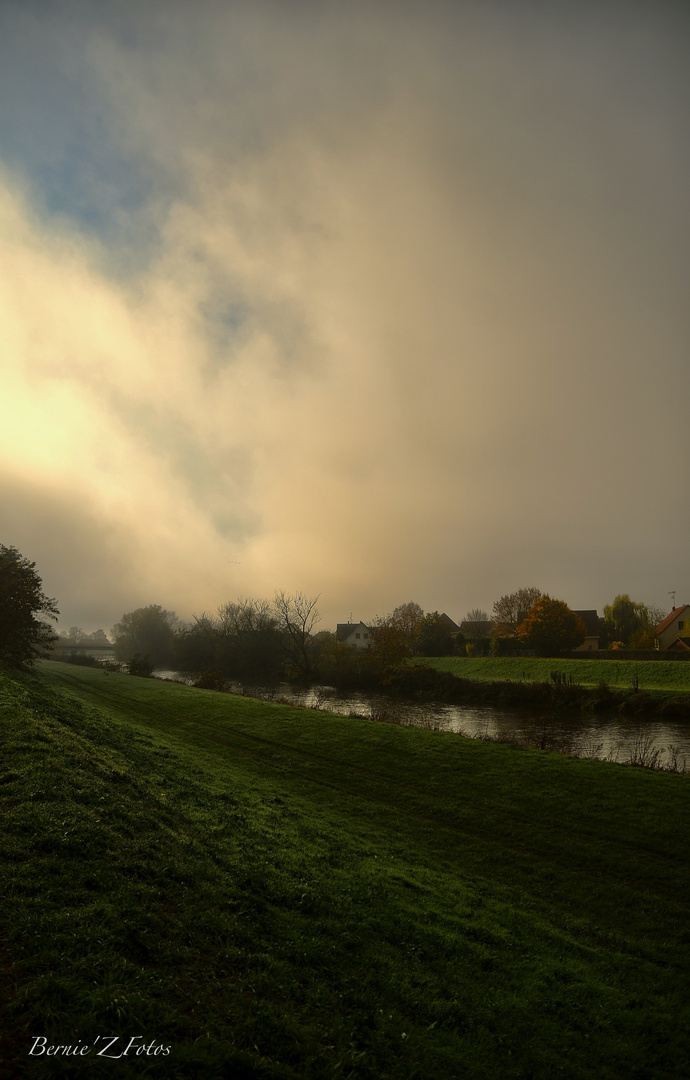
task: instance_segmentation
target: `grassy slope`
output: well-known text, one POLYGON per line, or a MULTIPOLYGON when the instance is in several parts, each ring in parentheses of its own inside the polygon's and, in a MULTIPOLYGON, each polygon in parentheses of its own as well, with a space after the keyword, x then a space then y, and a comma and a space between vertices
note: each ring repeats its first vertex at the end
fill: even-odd
MULTIPOLYGON (((40 685, 4 677, 0 685, 6 765, 0 789, 4 813, 3 939, 11 970, 4 989, 12 992, 6 1058, 24 1062, 30 1034, 91 1043, 98 1034, 142 1034, 172 1045, 171 1057, 148 1062, 165 1077, 353 1077, 371 1080, 460 1077, 676 1077, 690 1066, 687 977, 690 945, 686 914, 690 785, 686 778, 496 746, 420 730, 384 726, 58 664, 45 664, 40 685)), ((90 1059, 34 1061, 35 1076, 129 1076, 129 1063, 90 1059)), ((134 1060, 131 1075, 141 1075, 145 1061, 134 1060)))
POLYGON ((514 680, 541 681, 550 679, 551 673, 556 670, 572 676, 574 682, 586 686, 595 686, 604 679, 613 689, 628 689, 632 687, 634 678, 639 679, 639 688, 690 692, 690 663, 667 661, 626 661, 610 660, 548 659, 525 657, 443 657, 421 659, 420 662, 463 678, 480 681, 514 680))

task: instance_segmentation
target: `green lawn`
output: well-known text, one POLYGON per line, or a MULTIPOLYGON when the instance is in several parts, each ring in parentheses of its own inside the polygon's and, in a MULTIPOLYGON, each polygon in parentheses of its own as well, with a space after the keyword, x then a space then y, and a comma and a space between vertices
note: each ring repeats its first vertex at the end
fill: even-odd
POLYGON ((613 689, 630 689, 637 677, 640 689, 683 691, 690 692, 690 662, 676 661, 642 661, 602 660, 519 657, 443 657, 421 659, 417 661, 462 678, 479 681, 540 681, 549 680, 553 671, 558 671, 572 677, 573 681, 583 686, 595 686, 603 680, 613 689))
POLYGON ((689 872, 690 781, 686 778, 484 743, 435 732, 385 725, 47 662, 36 679, 0 674, 3 827, 2 934, 5 1010, 2 1076, 133 1076, 395 1080, 462 1078, 674 1078, 690 1071, 688 884, 689 872), (171 1050, 165 1058, 26 1057, 34 1035, 97 1048, 99 1035, 137 1036, 171 1050))

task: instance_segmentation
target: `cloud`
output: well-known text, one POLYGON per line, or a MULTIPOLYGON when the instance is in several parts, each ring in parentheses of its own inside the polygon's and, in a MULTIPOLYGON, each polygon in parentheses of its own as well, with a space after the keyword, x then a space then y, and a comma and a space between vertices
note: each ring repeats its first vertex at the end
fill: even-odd
POLYGON ((12 12, 13 40, 46 92, 13 112, 14 148, 0 187, 4 404, 0 443, 8 500, 0 514, 3 537, 53 569, 74 621, 88 622, 101 602, 109 626, 126 609, 152 602, 190 614, 242 594, 270 594, 278 587, 320 594, 328 624, 356 609, 365 618, 410 598, 458 617, 521 585, 535 583, 577 606, 601 606, 622 590, 654 603, 682 579, 688 492, 683 467, 687 329, 681 285, 687 250, 685 183, 688 161, 681 120, 688 80, 670 7, 628 9, 624 27, 583 4, 544 11, 465 5, 407 6, 207 4, 100 8, 96 19, 72 4, 74 41, 61 34, 57 60, 38 71, 56 26, 12 12), (59 165, 47 171, 38 139, 18 135, 67 106, 67 118, 46 154, 59 165), (59 164, 77 146, 79 196, 69 199, 59 164), (55 556, 54 536, 81 557, 55 556), (104 184, 103 161, 118 163, 104 184), (70 68, 71 90, 55 73, 70 68), (98 602, 91 591, 108 579, 98 602))

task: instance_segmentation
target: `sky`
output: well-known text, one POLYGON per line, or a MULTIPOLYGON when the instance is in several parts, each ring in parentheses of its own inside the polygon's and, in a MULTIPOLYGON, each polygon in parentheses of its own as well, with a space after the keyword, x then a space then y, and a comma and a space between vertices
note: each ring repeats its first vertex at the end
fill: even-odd
POLYGON ((277 589, 320 596, 321 628, 381 615, 409 600, 457 619, 521 587, 536 586, 578 609, 599 609, 621 593, 667 609, 690 600, 688 283, 690 148, 688 134, 690 9, 676 2, 322 0, 1 0, 0 34, 0 542, 31 558, 61 612, 60 628, 109 629, 126 611, 156 603, 186 619, 240 597, 271 597, 277 589))

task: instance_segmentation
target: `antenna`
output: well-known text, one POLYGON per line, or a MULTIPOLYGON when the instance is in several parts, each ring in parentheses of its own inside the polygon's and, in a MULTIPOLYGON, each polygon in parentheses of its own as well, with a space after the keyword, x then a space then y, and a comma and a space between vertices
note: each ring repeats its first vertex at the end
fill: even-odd
POLYGON ((673 609, 674 611, 676 606, 675 604, 676 590, 668 591, 668 595, 672 596, 673 609))

